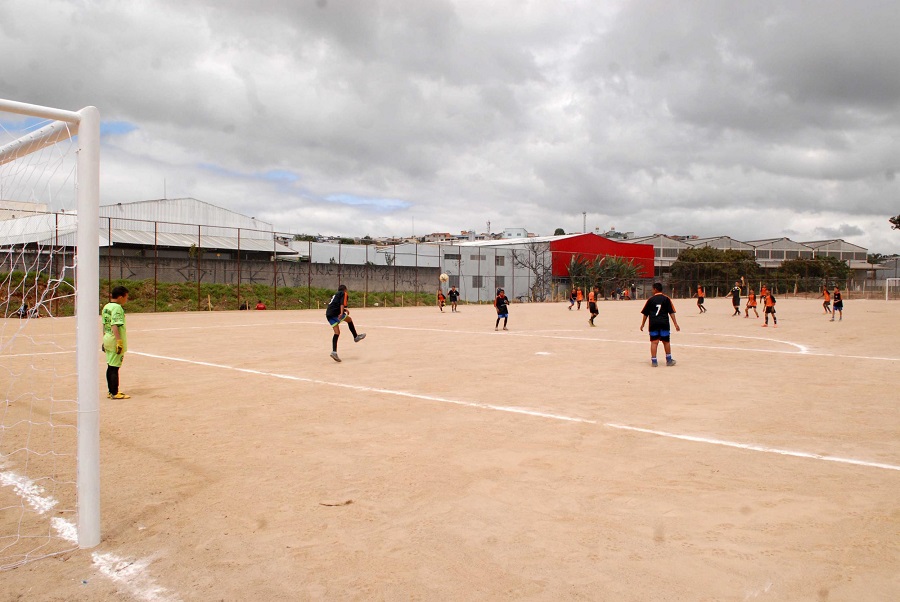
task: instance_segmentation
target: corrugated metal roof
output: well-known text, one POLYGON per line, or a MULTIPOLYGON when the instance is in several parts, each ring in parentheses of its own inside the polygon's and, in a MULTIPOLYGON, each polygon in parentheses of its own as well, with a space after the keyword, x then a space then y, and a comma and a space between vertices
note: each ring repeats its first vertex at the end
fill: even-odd
POLYGON ((194 244, 202 249, 253 251, 275 253, 281 255, 299 255, 296 251, 276 241, 252 238, 244 238, 200 235, 198 242, 198 236, 194 235, 171 233, 159 233, 131 230, 120 230, 114 229, 111 233, 113 244, 130 244, 151 247, 155 245, 166 247, 189 248, 194 244))
POLYGON ((103 205, 99 206, 99 215, 104 218, 113 218, 112 228, 144 229, 148 226, 142 226, 138 222, 159 222, 160 227, 177 232, 179 226, 201 225, 228 228, 238 228, 268 232, 273 230, 272 224, 193 198, 177 198, 175 199, 161 199, 103 205), (131 220, 137 223, 129 225, 125 223, 115 223, 116 219, 131 220))

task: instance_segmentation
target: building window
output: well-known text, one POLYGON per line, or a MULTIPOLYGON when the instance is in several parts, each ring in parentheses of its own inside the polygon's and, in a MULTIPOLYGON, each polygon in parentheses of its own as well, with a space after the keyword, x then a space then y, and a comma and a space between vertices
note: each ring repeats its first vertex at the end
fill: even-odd
POLYGON ((483 288, 484 287, 483 282, 483 276, 477 275, 479 276, 472 276, 472 288, 479 289, 483 288))
POLYGON ((505 287, 505 276, 496 276, 495 279, 495 286, 496 288, 500 288, 505 287))
POLYGON ((671 258, 672 257, 677 257, 679 253, 679 249, 677 248, 664 248, 663 251, 663 257, 671 258))
POLYGON ((459 276, 457 275, 450 275, 449 278, 449 283, 448 283, 450 287, 459 287, 459 276))
POLYGON ((800 252, 796 251, 785 251, 785 259, 794 259, 798 258, 800 252))
POLYGON ((770 257, 770 251, 768 250, 757 250, 756 253, 756 257, 760 259, 769 259, 770 257))
POLYGON ((444 259, 449 260, 454 260, 458 261, 461 260, 461 254, 452 254, 446 253, 448 254, 444 254, 444 259))
POLYGON ((505 256, 499 255, 500 256, 495 256, 495 265, 499 267, 501 267, 505 265, 505 256))
POLYGON ((475 261, 487 260, 486 259, 486 255, 470 255, 470 260, 475 261))
POLYGON ((813 257, 813 252, 811 251, 799 251, 799 256, 804 259, 812 259, 813 257))
POLYGON ((784 259, 785 257, 785 252, 782 250, 772 250, 771 253, 771 259, 784 259))

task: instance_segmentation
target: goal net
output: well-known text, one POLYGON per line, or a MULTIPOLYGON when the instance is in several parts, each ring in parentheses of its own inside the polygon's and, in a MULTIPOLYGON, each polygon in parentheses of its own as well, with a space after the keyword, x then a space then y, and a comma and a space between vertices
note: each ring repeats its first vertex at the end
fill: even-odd
POLYGON ((0 393, 0 570, 12 568, 30 561, 99 543, 98 335, 98 174, 99 118, 93 106, 73 113, 0 99, 0 393))
POLYGON ((886 278, 885 293, 885 300, 895 300, 900 299, 900 278, 886 278))

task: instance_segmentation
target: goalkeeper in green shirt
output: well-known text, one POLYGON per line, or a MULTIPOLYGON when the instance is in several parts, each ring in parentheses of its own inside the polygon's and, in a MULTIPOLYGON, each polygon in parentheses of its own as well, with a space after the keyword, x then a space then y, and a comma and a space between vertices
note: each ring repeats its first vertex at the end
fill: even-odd
POLYGON ((127 302, 129 293, 127 288, 123 286, 118 286, 111 289, 111 301, 104 306, 101 313, 103 326, 103 338, 102 348, 105 352, 108 366, 106 376, 108 387, 108 398, 115 399, 127 399, 131 397, 119 391, 119 370, 122 365, 124 354, 127 350, 127 337, 125 323, 125 313, 122 305, 127 302))

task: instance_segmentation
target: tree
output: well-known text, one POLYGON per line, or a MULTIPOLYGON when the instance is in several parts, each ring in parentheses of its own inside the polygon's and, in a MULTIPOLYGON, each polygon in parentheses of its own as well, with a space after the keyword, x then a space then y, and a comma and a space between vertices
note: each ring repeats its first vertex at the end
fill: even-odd
POLYGON ((511 249, 513 266, 523 268, 529 272, 529 297, 532 302, 543 301, 550 292, 549 287, 552 276, 552 257, 547 243, 530 242, 526 244, 526 249, 511 249))
POLYGON ((554 232, 554 236, 565 235, 565 232, 563 228, 556 228, 556 230, 554 232))
POLYGON ((730 290, 732 284, 744 277, 751 280, 755 279, 763 272, 752 253, 730 249, 723 250, 706 247, 683 249, 679 254, 671 269, 673 287, 689 294, 698 285, 703 285, 709 294, 714 287, 719 287, 724 291, 730 290))
POLYGON ((821 290, 822 286, 827 285, 831 282, 844 282, 850 277, 851 271, 846 263, 834 257, 826 256, 809 259, 799 258, 784 261, 775 272, 776 281, 784 283, 793 283, 794 292, 811 292, 821 290))
POLYGON ((888 219, 890 220, 889 221, 892 225, 892 229, 896 229, 900 230, 900 215, 888 219))
POLYGON ((602 290, 611 290, 615 288, 626 288, 629 284, 640 276, 641 269, 633 260, 615 256, 600 256, 588 257, 581 255, 575 255, 570 260, 568 267, 569 275, 574 285, 579 285, 588 288, 596 285, 602 290))

